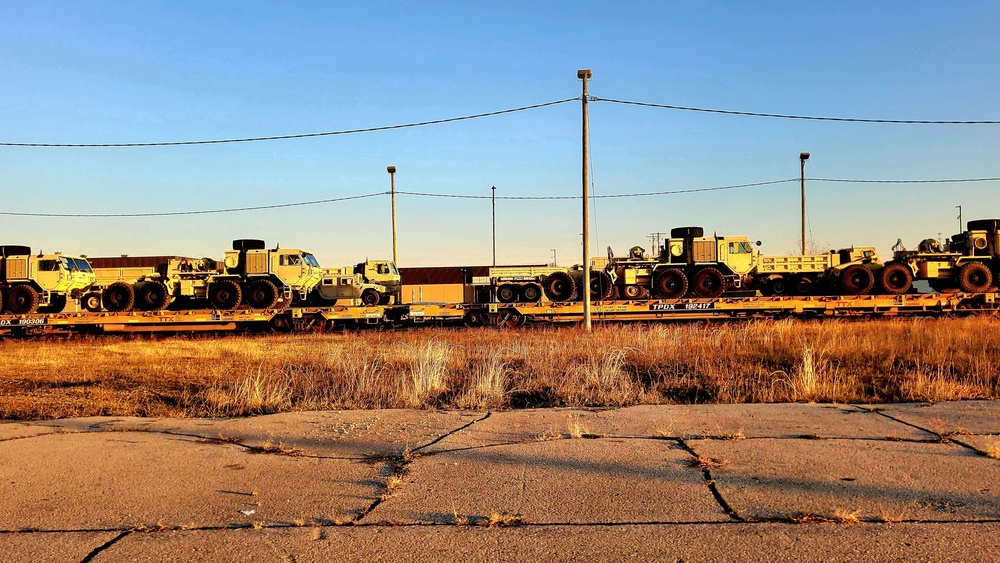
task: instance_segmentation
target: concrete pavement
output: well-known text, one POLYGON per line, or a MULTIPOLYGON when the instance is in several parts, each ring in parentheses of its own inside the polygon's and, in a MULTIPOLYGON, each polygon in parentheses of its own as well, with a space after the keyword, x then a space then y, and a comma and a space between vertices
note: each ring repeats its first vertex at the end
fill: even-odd
POLYGON ((240 419, 153 419, 108 417, 0 423, 0 561, 137 561, 243 560, 250 561, 399 560, 777 560, 970 560, 995 558, 1000 542, 1000 458, 1000 402, 960 402, 952 403, 864 406, 823 404, 643 406, 611 410, 549 409, 499 412, 361 411, 288 413, 240 419))

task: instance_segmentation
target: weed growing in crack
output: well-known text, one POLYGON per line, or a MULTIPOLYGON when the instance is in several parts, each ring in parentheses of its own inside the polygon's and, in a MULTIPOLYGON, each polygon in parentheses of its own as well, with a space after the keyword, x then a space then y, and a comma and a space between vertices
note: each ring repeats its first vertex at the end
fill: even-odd
POLYGON ((493 512, 480 524, 490 528, 507 527, 515 527, 523 525, 525 522, 519 514, 517 515, 510 514, 505 512, 501 513, 493 512))
POLYGON ((708 470, 720 467, 728 463, 727 461, 715 458, 711 458, 706 456, 696 456, 685 461, 691 467, 703 470, 708 470))
POLYGON ((848 524, 856 524, 861 522, 858 516, 858 511, 854 511, 852 512, 845 509, 835 509, 832 520, 836 522, 848 524))

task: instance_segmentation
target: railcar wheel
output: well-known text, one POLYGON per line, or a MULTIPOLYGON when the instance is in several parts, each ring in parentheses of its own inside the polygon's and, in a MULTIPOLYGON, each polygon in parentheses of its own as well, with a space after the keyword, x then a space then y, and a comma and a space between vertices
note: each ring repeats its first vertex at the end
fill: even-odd
POLYGON ((723 275, 717 268, 707 267, 700 270, 696 273, 692 281, 694 292, 702 297, 709 298, 714 298, 719 296, 725 291, 726 283, 723 275))
POLYGON ((531 283, 523 286, 520 291, 522 301, 528 303, 538 302, 541 298, 542 292, 541 288, 536 284, 531 283))
POLYGON ((897 262, 890 262, 883 267, 879 273, 879 285, 887 294, 896 295, 906 293, 911 288, 913 279, 912 271, 904 264, 897 262))
POLYGON ((688 292, 688 282, 687 277, 682 270, 676 268, 660 269, 655 275, 654 280, 654 287, 657 297, 672 299, 681 298, 688 292))
POLYGON ((239 284, 232 280, 226 279, 215 282, 211 287, 209 291, 209 300, 213 307, 220 310, 231 310, 238 307, 242 298, 242 292, 239 284))
POLYGON ((511 284, 505 284, 497 287, 496 294, 497 300, 502 303, 512 303, 516 301, 518 293, 517 287, 511 284))
POLYGON ((559 271, 549 275, 543 282, 543 289, 544 293, 551 301, 558 302, 562 302, 571 300, 575 297, 576 291, 576 284, 572 277, 566 272, 559 271))
POLYGON ((869 293, 874 284, 874 276, 869 268, 859 264, 854 264, 844 269, 841 273, 841 286, 847 294, 856 295, 863 295, 869 293))
POLYGON ((373 306, 378 304, 381 299, 381 293, 374 289, 368 288, 363 291, 360 298, 361 298, 362 303, 368 306, 373 306))
POLYGON ((136 293, 136 304, 139 309, 145 311, 159 311, 165 309, 169 303, 170 298, 168 290, 165 284, 157 280, 145 282, 136 293))
POLYGON ((90 312, 99 312, 101 309, 101 296, 97 293, 88 293, 82 297, 81 302, 82 307, 90 312))
POLYGON ((963 292, 974 293, 981 293, 986 291, 992 283, 992 275, 989 269, 983 264, 979 262, 971 262, 962 266, 958 273, 958 283, 960 288, 963 292))
POLYGON ((104 309, 111 312, 119 312, 130 311, 134 307, 135 301, 135 295, 132 285, 122 282, 115 282, 108 286, 103 292, 102 298, 104 309))
POLYGON ((589 285, 592 299, 603 300, 609 300, 614 294, 614 287, 610 275, 604 271, 592 271, 590 275, 590 283, 589 285))
POLYGON ((254 309, 270 309, 274 307, 278 300, 278 290, 274 283, 269 280, 263 279, 255 281, 248 286, 245 298, 247 303, 254 309))
POLYGON ((30 286, 26 285, 17 285, 10 289, 7 296, 7 311, 13 314, 28 314, 36 312, 38 308, 40 299, 38 292, 30 286))

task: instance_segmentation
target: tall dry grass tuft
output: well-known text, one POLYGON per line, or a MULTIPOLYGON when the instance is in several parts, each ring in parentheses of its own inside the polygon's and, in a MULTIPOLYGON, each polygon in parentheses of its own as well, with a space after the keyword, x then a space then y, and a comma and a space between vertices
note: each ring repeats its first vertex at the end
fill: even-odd
POLYGON ((453 347, 436 338, 432 338, 423 344, 412 344, 403 346, 402 355, 407 366, 411 386, 405 390, 405 399, 410 407, 420 407, 437 403, 448 390, 448 369, 453 347))
MULTIPOLYGON (((490 409, 503 408, 507 406, 507 397, 511 382, 510 369, 499 350, 478 350, 475 356, 475 360, 468 362, 466 382, 455 402, 456 407, 466 409, 490 409)), ((458 379, 462 379, 461 374, 458 379)))

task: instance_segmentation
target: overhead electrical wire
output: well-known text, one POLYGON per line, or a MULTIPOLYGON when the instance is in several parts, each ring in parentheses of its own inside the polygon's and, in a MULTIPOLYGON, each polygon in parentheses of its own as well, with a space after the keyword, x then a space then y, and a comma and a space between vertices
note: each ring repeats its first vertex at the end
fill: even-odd
MULTIPOLYGON (((70 218, 133 218, 213 214, 253 211, 316 205, 362 199, 391 194, 388 190, 366 194, 308 201, 246 207, 188 211, 136 213, 33 213, 0 211, 0 216, 70 218)), ((660 196, 741 189, 796 182, 800 182, 800 178, 790 178, 778 180, 720 186, 674 190, 597 195, 591 195, 589 199, 609 199, 660 196)), ((1000 181, 1000 177, 985 177, 981 178, 893 180, 834 179, 830 178, 806 178, 807 182, 822 182, 881 184, 917 184, 966 183, 1000 181)), ((453 194, 401 191, 396 190, 396 194, 420 197, 486 200, 493 199, 492 195, 453 194)), ((525 201, 541 201, 580 200, 580 195, 567 195, 565 196, 496 196, 496 200, 525 201)))
POLYGON ((410 128, 454 122, 514 113, 556 105, 578 100, 579 97, 565 99, 508 109, 456 117, 402 124, 356 129, 296 134, 208 140, 124 143, 38 143, 16 142, 0 142, 0 146, 21 147, 77 148, 140 147, 153 147, 239 143, 282 140, 365 133, 410 128))

